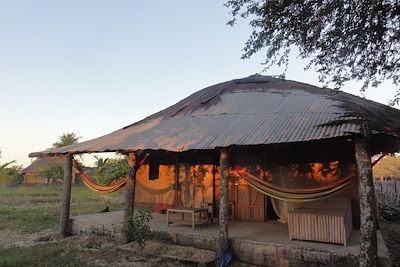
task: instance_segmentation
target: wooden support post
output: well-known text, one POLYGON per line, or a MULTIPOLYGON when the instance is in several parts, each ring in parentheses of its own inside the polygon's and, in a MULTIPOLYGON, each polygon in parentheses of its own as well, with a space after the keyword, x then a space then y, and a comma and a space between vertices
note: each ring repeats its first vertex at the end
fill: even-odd
POLYGON ((125 206, 124 207, 124 220, 125 222, 128 217, 129 213, 134 207, 135 195, 136 175, 137 160, 136 153, 134 152, 130 152, 128 156, 128 162, 129 170, 128 177, 126 185, 125 206))
POLYGON ((175 175, 174 180, 175 178, 174 196, 174 207, 179 207, 179 174, 179 163, 178 159, 176 159, 174 169, 175 167, 175 175))
POLYGON ((72 163, 73 155, 71 154, 67 154, 64 159, 64 167, 63 190, 63 197, 61 210, 60 223, 60 233, 64 239, 66 237, 69 235, 69 223, 70 217, 69 219, 70 207, 71 192, 72 170, 72 163))
POLYGON ((215 186, 216 178, 216 167, 214 163, 213 166, 212 172, 213 176, 213 180, 212 197, 212 212, 213 212, 212 216, 213 218, 216 217, 216 193, 215 188, 216 190, 215 186))
POLYGON ((225 255, 228 251, 228 187, 229 165, 229 154, 226 149, 222 149, 220 153, 220 192, 219 215, 219 230, 218 251, 218 255, 220 259, 224 259, 225 255))
POLYGON ((377 237, 376 233, 377 229, 377 207, 372 174, 371 159, 368 148, 368 144, 366 138, 357 138, 355 141, 355 155, 357 166, 359 181, 360 214, 360 254, 359 258, 360 266, 365 267, 376 266, 377 262, 377 237))

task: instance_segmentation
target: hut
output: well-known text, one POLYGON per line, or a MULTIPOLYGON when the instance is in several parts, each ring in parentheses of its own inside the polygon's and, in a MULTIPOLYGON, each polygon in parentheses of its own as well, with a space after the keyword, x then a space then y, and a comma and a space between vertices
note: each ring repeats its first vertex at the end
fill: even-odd
MULTIPOLYGON (((43 158, 39 158, 33 161, 29 166, 25 168, 20 171, 24 178, 23 184, 27 186, 36 185, 44 185, 51 184, 55 182, 59 182, 52 178, 44 177, 40 174, 40 170, 51 167, 63 167, 64 163, 63 157, 45 157, 43 158)), ((72 178, 72 184, 75 184, 76 177, 80 172, 74 168, 72 178)))
MULTIPOLYGON (((30 154, 39 157, 58 155, 67 155, 65 165, 65 180, 70 180, 72 155, 95 152, 119 152, 129 155, 131 171, 126 182, 126 213, 135 202, 145 204, 155 209, 182 208, 198 208, 205 204, 210 205, 211 213, 218 217, 219 225, 218 255, 223 259, 228 250, 228 219, 251 221, 277 220, 288 225, 291 238, 319 241, 323 241, 336 231, 343 233, 334 235, 340 241, 326 240, 330 242, 344 242, 353 227, 360 228, 360 265, 371 266, 376 263, 377 247, 376 243, 377 213, 371 167, 371 156, 381 152, 392 153, 400 150, 400 111, 347 93, 268 76, 254 75, 245 78, 228 81, 202 89, 170 107, 133 124, 101 137, 77 144, 30 154), (136 172, 134 167, 144 154, 149 154, 149 161, 136 172), (341 225, 339 230, 329 225, 341 225)), ((70 185, 64 182, 64 198, 61 231, 66 234, 68 228, 70 185)))

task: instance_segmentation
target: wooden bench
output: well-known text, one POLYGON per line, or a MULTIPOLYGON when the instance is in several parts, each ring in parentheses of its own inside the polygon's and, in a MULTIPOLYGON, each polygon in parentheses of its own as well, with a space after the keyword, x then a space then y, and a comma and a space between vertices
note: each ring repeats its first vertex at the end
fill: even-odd
POLYGON ((329 199, 313 203, 289 212, 288 217, 289 238, 291 240, 295 239, 300 240, 314 241, 332 243, 347 245, 347 241, 350 236, 352 229, 351 199, 342 198, 340 199, 329 199))
MULTIPOLYGON (((181 221, 177 221, 180 222, 186 222, 184 219, 184 214, 187 213, 191 214, 191 221, 192 229, 194 230, 196 222, 195 221, 195 214, 198 213, 199 215, 199 223, 196 224, 198 224, 205 223, 200 220, 204 217, 202 216, 203 214, 206 221, 205 221, 208 225, 208 208, 170 208, 172 209, 167 209, 167 226, 171 225, 170 224, 170 213, 181 213, 181 221)), ((173 222, 176 223, 178 222, 173 222)))

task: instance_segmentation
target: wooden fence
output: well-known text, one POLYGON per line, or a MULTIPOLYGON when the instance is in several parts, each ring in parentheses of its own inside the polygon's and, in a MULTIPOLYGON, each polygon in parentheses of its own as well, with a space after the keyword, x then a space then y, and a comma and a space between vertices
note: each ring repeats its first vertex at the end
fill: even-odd
POLYGON ((382 181, 376 181, 374 182, 375 186, 375 191, 378 203, 380 206, 387 207, 396 208, 394 209, 400 210, 400 180, 386 180, 382 181))

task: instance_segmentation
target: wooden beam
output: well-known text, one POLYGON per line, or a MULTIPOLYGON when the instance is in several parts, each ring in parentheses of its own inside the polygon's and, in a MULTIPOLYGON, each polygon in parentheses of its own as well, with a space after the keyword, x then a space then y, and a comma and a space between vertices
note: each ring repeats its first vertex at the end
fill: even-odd
POLYGON ((216 217, 216 192, 215 188, 216 176, 216 167, 214 163, 213 166, 212 172, 213 176, 213 180, 212 197, 212 206, 213 218, 216 217))
POLYGON ((369 155, 368 143, 365 138, 358 138, 354 140, 355 146, 355 155, 357 166, 359 182, 360 215, 360 253, 359 258, 360 266, 365 267, 376 266, 377 262, 377 237, 376 233, 377 229, 377 208, 373 180, 370 153, 369 155))
POLYGON ((174 180, 175 178, 174 195, 174 207, 179 207, 179 173, 180 172, 179 167, 179 161, 177 158, 175 161, 174 171, 175 169, 175 175, 174 180))
POLYGON ((229 155, 228 150, 222 149, 220 152, 220 192, 219 215, 219 230, 218 251, 218 255, 220 259, 224 259, 226 254, 228 251, 228 187, 229 165, 229 155))
POLYGON ((128 155, 128 162, 129 170, 128 177, 126 185, 125 206, 124 207, 124 220, 125 222, 128 217, 129 213, 134 207, 135 195, 136 175, 137 161, 137 157, 136 152, 130 152, 128 155))
POLYGON ((69 235, 69 225, 70 217, 69 219, 70 209, 71 192, 72 170, 72 163, 73 155, 71 154, 67 154, 64 159, 64 167, 63 190, 63 197, 61 210, 60 221, 60 233, 64 239, 66 237, 69 235))

